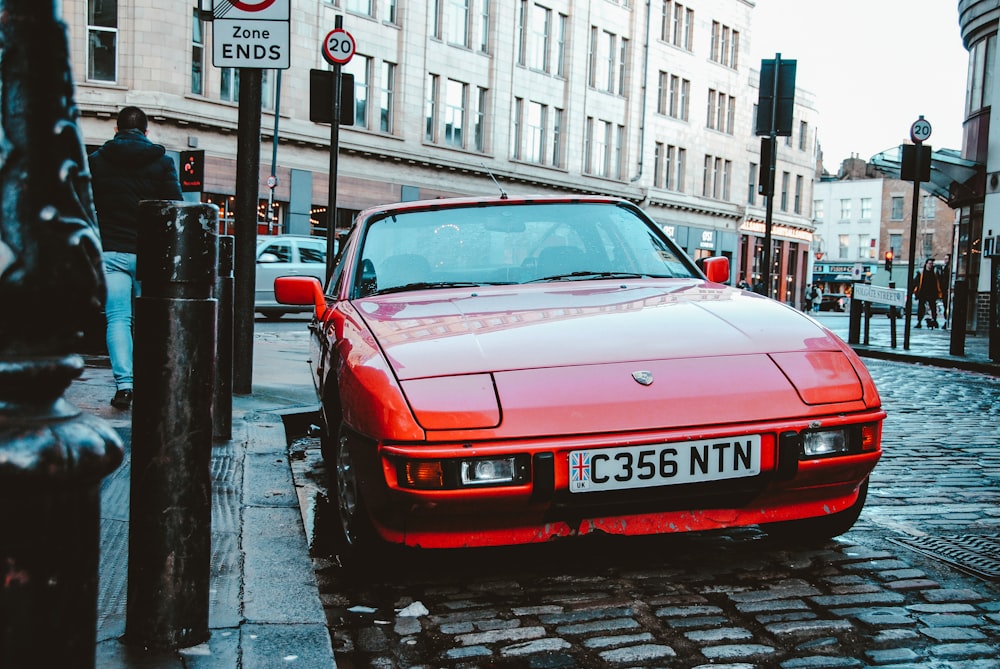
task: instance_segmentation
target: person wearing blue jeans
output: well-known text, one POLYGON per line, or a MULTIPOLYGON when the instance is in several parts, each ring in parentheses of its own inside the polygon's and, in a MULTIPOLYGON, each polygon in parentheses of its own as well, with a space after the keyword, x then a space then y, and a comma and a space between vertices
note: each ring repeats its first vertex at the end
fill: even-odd
POLYGON ((131 408, 133 396, 133 300, 139 293, 139 284, 136 280, 136 250, 139 227, 145 223, 139 219, 139 202, 143 200, 182 200, 182 195, 175 164, 162 145, 155 144, 148 139, 148 121, 144 111, 130 105, 119 112, 114 137, 88 156, 94 201, 101 238, 106 287, 105 314, 107 323, 106 340, 117 391, 110 404, 119 410, 131 408))

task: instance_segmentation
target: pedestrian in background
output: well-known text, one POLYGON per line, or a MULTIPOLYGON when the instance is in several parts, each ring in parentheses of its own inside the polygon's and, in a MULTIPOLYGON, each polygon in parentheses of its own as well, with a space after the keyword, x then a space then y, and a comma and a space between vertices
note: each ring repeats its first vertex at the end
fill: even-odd
POLYGON ((114 137, 89 156, 93 195, 103 251, 103 261, 107 293, 105 302, 106 340, 116 387, 111 405, 118 409, 130 409, 133 397, 133 300, 139 293, 140 287, 136 277, 136 247, 139 227, 144 223, 138 219, 140 200, 182 200, 182 195, 175 165, 163 146, 148 140, 148 121, 145 113, 137 107, 129 106, 119 110, 114 137))
POLYGON ((736 287, 742 290, 747 290, 747 291, 751 290, 751 286, 746 278, 745 273, 741 272, 739 280, 736 287))
POLYGON ((937 272, 935 271, 933 258, 928 258, 925 262, 923 268, 915 278, 913 294, 918 300, 917 320, 916 328, 921 328, 921 323, 927 313, 926 323, 928 328, 938 328, 937 313, 937 302, 942 296, 941 282, 937 272))
POLYGON ((817 285, 813 284, 808 287, 807 294, 807 304, 808 310, 814 313, 819 313, 822 300, 822 293, 817 285))

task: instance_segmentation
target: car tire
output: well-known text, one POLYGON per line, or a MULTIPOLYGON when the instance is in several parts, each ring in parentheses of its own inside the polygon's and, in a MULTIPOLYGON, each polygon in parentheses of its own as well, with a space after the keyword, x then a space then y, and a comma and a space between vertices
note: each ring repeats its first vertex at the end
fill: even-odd
POLYGON ((260 312, 267 321, 277 321, 281 319, 284 314, 284 311, 266 310, 261 310, 260 312))
POLYGON ((824 541, 840 535, 851 529, 859 517, 866 500, 868 487, 868 478, 859 487, 859 493, 855 502, 849 507, 840 512, 820 517, 766 524, 760 527, 771 537, 783 541, 799 543, 808 543, 824 541))
POLYGON ((326 460, 330 479, 330 491, 332 499, 336 506, 340 531, 338 539, 341 545, 341 561, 344 566, 354 567, 370 563, 372 559, 378 556, 382 542, 372 524, 356 478, 356 471, 352 461, 347 433, 343 427, 339 431, 336 442, 323 451, 332 451, 330 460, 326 460))

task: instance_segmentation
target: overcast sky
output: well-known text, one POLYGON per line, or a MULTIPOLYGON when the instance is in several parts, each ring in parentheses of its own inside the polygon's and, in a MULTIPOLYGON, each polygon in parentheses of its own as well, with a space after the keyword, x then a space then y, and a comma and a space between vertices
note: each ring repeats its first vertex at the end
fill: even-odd
POLYGON ((960 150, 968 61, 968 54, 962 45, 958 20, 957 0, 757 0, 752 13, 751 56, 754 67, 780 53, 782 60, 797 60, 796 85, 816 95, 819 135, 826 171, 836 173, 841 161, 855 154, 866 160, 876 153, 908 141, 911 124, 921 115, 932 124, 932 134, 926 145, 960 150))

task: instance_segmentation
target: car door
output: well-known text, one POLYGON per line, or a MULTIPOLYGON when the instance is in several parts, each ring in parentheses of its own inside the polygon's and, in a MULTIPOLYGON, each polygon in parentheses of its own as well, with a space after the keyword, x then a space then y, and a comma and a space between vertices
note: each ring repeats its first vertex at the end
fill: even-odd
POLYGON ((274 294, 274 278, 288 274, 288 268, 293 264, 294 250, 291 239, 278 237, 274 239, 262 242, 258 247, 255 278, 255 305, 276 305, 274 294))

